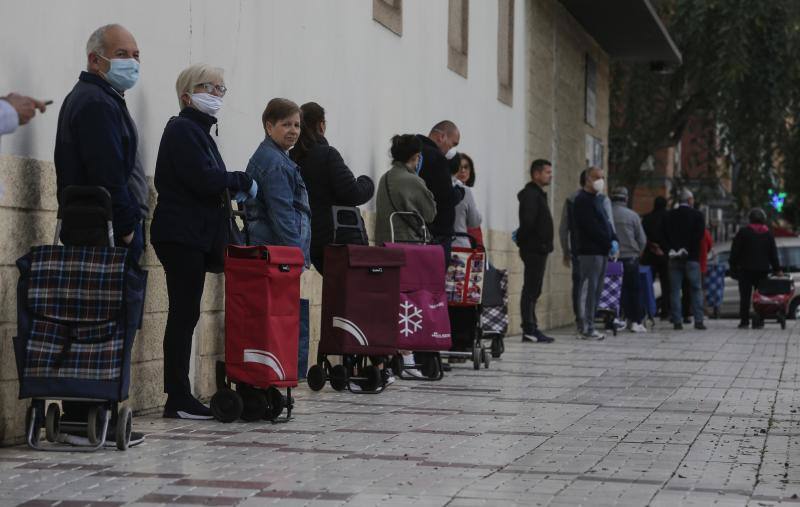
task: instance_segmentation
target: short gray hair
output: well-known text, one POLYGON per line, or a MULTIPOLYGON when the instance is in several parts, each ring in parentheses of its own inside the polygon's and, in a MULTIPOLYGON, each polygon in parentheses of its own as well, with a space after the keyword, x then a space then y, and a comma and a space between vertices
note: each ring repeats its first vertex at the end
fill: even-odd
POLYGON ((186 93, 191 93, 195 86, 206 82, 223 81, 224 77, 224 69, 201 63, 196 63, 185 69, 179 75, 176 82, 176 90, 180 109, 185 107, 180 98, 186 93))
POLYGON ((688 203, 688 201, 694 198, 693 193, 688 189, 684 188, 679 192, 678 197, 679 203, 688 203))
POLYGON ((108 30, 116 27, 123 28, 118 24, 115 23, 102 26, 98 28, 92 33, 87 42, 86 49, 86 54, 87 56, 93 53, 99 54, 103 56, 104 51, 106 48, 106 44, 105 35, 108 30))

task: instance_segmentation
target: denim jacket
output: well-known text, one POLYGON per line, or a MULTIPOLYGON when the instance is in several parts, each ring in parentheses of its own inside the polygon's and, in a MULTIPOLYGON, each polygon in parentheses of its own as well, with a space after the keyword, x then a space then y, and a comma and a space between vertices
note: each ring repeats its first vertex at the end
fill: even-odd
POLYGON ((249 236, 251 244, 283 245, 299 247, 303 252, 307 268, 310 261, 310 210, 307 191, 297 164, 289 158, 288 154, 267 137, 258 147, 249 162, 245 172, 257 182, 258 190, 256 197, 248 199, 246 203, 249 236))

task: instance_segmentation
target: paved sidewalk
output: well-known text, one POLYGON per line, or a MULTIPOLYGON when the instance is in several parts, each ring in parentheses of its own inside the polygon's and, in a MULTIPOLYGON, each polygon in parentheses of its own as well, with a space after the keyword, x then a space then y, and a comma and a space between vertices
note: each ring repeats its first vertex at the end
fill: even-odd
POLYGON ((580 342, 564 330, 551 345, 523 344, 509 337, 505 357, 482 372, 459 364, 441 383, 399 382, 380 395, 337 394, 328 387, 319 393, 299 389, 295 421, 282 425, 208 422, 184 423, 143 416, 135 419, 136 428, 150 434, 145 444, 126 452, 108 451, 91 454, 34 452, 24 447, 0 449, 0 505, 48 506, 61 499, 61 506, 183 504, 259 506, 274 503, 282 505, 542 505, 800 505, 800 328, 792 323, 786 332, 773 325, 762 331, 738 331, 734 321, 712 322, 708 332, 663 330, 647 335, 622 334, 597 343, 580 342))

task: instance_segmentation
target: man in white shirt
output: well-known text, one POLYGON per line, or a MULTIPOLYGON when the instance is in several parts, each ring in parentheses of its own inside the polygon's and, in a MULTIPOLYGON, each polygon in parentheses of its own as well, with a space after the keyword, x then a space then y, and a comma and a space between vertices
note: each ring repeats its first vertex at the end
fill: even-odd
POLYGON ((15 93, 11 93, 6 96, 0 98, 0 136, 14 132, 18 126, 27 124, 35 115, 37 109, 44 114, 46 107, 45 102, 15 93))

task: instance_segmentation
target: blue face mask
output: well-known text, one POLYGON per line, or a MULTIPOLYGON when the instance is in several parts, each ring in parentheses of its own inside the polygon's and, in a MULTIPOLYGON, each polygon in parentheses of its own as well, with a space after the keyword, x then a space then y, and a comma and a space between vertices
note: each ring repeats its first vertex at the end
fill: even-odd
POLYGON ((139 63, 135 58, 123 59, 109 59, 102 56, 103 55, 97 55, 110 62, 110 67, 107 73, 103 73, 105 78, 117 91, 123 92, 131 88, 137 83, 139 75, 139 63))
POLYGON ((422 167, 423 157, 421 153, 420 154, 418 158, 418 162, 417 162, 415 170, 418 175, 422 167))

